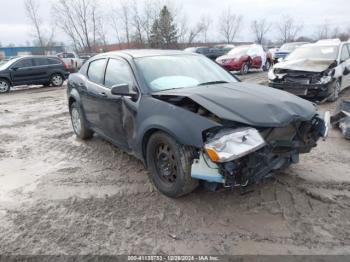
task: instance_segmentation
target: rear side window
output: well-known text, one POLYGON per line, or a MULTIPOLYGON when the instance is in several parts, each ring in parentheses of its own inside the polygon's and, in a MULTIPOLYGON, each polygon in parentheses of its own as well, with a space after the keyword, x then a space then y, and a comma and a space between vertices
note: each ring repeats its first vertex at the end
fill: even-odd
POLYGON ((23 68, 27 67, 31 67, 33 66, 32 59, 30 58, 27 58, 23 59, 14 64, 14 67, 23 68))
POLYGON ((105 77, 105 86, 109 88, 115 85, 122 84, 128 84, 131 86, 133 82, 133 79, 130 67, 127 62, 120 60, 114 59, 110 59, 107 66, 105 77))
POLYGON ((88 77, 91 81, 99 84, 103 84, 104 72, 106 59, 98 59, 100 60, 95 60, 90 63, 88 71, 88 77))
POLYGON ((46 58, 36 58, 32 59, 34 60, 34 65, 37 66, 43 66, 48 65, 48 59, 46 58))
POLYGON ((62 63, 60 60, 52 58, 49 58, 48 61, 50 65, 56 65, 57 63, 57 65, 62 63))

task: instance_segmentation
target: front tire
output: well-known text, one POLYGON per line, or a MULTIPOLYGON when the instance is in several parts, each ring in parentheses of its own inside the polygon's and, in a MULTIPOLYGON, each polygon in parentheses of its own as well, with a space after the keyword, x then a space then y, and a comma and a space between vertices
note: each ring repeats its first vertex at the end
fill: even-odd
POLYGON ((9 81, 8 81, 4 79, 0 79, 0 93, 8 93, 10 90, 10 85, 9 81))
POLYGON ((147 163, 150 173, 150 178, 158 190, 166 196, 175 198, 191 193, 198 185, 198 180, 191 179, 191 168, 193 151, 188 147, 181 145, 171 137, 165 133, 161 132, 155 132, 150 138, 147 145, 147 163))
POLYGON ((50 79, 50 84, 55 87, 61 87, 63 84, 64 83, 64 79, 62 75, 57 73, 55 74, 53 74, 50 79))
POLYGON ((77 102, 73 102, 70 108, 71 119, 72 125, 74 132, 79 139, 85 140, 90 138, 94 135, 92 130, 88 128, 85 118, 82 112, 82 110, 80 106, 77 102))
POLYGON ((331 96, 328 99, 329 102, 334 102, 338 99, 340 91, 341 91, 341 84, 340 80, 337 80, 334 85, 331 96))

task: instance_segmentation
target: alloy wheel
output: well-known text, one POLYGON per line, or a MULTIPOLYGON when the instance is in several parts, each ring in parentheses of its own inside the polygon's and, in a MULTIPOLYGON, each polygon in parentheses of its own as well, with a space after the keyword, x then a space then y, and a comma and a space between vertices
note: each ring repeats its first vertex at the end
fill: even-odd
POLYGON ((63 82, 63 80, 61 76, 59 75, 54 75, 52 78, 52 83, 56 86, 61 86, 63 82))
POLYGON ((0 93, 4 93, 8 92, 9 88, 10 88, 8 83, 5 81, 1 81, 0 79, 0 93))

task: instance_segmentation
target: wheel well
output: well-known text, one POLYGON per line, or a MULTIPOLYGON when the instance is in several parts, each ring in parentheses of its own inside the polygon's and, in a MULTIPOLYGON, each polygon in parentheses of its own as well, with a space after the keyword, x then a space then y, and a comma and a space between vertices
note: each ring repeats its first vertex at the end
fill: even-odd
POLYGON ((150 138, 154 133, 158 132, 162 132, 166 134, 171 137, 173 137, 176 141, 176 137, 175 139, 174 136, 163 130, 158 128, 150 128, 144 135, 142 141, 142 157, 144 161, 144 163, 147 167, 147 158, 146 154, 147 150, 147 145, 150 138))
POLYGON ((50 76, 50 81, 53 75, 60 75, 64 80, 64 77, 62 73, 58 72, 53 72, 50 76))
POLYGON ((76 102, 76 99, 74 97, 70 97, 69 100, 69 111, 71 109, 71 105, 75 102, 76 102))
POLYGON ((0 77, 0 79, 5 80, 8 82, 9 82, 10 85, 12 85, 12 82, 10 81, 11 80, 6 77, 0 77))

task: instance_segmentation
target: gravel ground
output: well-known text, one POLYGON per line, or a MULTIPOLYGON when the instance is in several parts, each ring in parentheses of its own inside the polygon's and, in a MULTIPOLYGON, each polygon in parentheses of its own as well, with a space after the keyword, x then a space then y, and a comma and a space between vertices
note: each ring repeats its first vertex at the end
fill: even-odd
MULTIPOLYGON (((0 96, 0 253, 5 254, 172 254, 176 253, 189 254, 350 254, 350 141, 346 141, 336 129, 332 130, 327 141, 320 141, 318 147, 309 154, 301 156, 301 162, 259 185, 253 187, 254 191, 243 196, 236 191, 225 190, 215 193, 200 189, 185 197, 176 200, 167 198, 154 189, 141 162, 97 136, 86 142, 78 140, 73 134, 67 109, 65 88, 30 88, 16 91, 0 96)), ((266 73, 255 72, 241 78, 245 81, 266 84, 266 73)), ((322 110, 333 110, 337 103, 327 103, 320 106, 322 110)), ((350 90, 341 95, 350 99, 350 90)))

